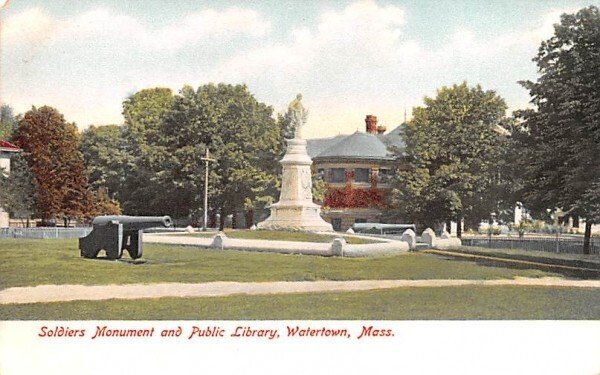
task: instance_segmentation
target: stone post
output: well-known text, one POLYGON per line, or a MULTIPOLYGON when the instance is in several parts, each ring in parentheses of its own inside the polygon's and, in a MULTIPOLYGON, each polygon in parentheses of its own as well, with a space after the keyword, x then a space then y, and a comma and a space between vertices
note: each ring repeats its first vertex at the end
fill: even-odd
POLYGON ((346 242, 344 238, 335 238, 332 243, 331 247, 331 251, 333 256, 339 256, 343 257, 344 255, 344 248, 346 244, 346 242))
POLYGON ((226 247, 227 237, 224 233, 220 232, 215 236, 211 245, 209 246, 212 248, 216 248, 222 250, 226 247))
POLYGON ((421 241, 428 244, 431 248, 435 246, 436 238, 435 232, 430 228, 426 228, 423 232, 421 236, 421 241))
POLYGON ((402 235, 402 241, 407 242, 409 246, 409 250, 414 250, 416 246, 416 236, 415 232, 411 229, 407 229, 402 235))

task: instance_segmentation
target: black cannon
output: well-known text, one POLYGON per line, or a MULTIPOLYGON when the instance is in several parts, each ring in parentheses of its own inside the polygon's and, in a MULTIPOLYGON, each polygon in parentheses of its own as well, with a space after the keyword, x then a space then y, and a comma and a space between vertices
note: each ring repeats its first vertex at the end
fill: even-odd
POLYGON ((101 250, 105 250, 108 259, 118 259, 122 257, 123 250, 127 250, 133 260, 142 257, 142 230, 154 227, 171 227, 172 221, 169 216, 156 217, 118 216, 99 216, 94 218, 92 222, 93 228, 92 232, 85 237, 79 239, 79 247, 81 256, 87 258, 96 258, 101 250))

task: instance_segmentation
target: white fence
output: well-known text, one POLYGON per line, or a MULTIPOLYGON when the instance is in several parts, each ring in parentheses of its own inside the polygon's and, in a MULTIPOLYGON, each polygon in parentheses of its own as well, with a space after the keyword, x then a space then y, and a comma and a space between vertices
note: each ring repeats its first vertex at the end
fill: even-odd
MULTIPOLYGON (((64 239, 79 238, 87 236, 92 231, 93 227, 32 227, 28 228, 12 227, 7 228, 0 228, 0 238, 19 238, 42 239, 64 239)), ((187 230, 180 228, 149 228, 144 230, 145 233, 159 233, 170 232, 175 233, 180 232, 184 232, 187 230)))
MULTIPOLYGON (((502 237, 477 237, 476 238, 462 237, 462 246, 473 246, 493 248, 520 249, 527 250, 551 252, 561 253, 582 254, 583 250, 583 238, 547 237, 536 237, 524 238, 502 237)), ((600 254, 600 241, 593 236, 590 240, 590 254, 600 254)))
POLYGON ((43 227, 21 228, 14 228, 0 228, 0 238, 20 238, 43 239, 63 239, 78 238, 86 236, 92 231, 92 227, 77 227, 73 228, 55 227, 43 227))

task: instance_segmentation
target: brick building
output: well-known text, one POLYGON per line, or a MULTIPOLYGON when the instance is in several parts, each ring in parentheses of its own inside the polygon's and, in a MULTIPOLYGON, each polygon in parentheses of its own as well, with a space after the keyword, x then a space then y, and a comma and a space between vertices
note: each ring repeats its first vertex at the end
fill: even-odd
POLYGON ((398 168, 403 168, 403 150, 405 146, 400 134, 401 125, 386 134, 386 127, 377 125, 377 116, 367 115, 365 119, 365 132, 358 131, 349 135, 339 135, 335 137, 318 139, 309 139, 307 147, 308 152, 313 161, 313 169, 326 183, 327 189, 325 195, 323 217, 333 225, 334 231, 347 230, 353 223, 370 222, 381 222, 382 210, 385 205, 386 197, 390 190, 390 178, 398 168))

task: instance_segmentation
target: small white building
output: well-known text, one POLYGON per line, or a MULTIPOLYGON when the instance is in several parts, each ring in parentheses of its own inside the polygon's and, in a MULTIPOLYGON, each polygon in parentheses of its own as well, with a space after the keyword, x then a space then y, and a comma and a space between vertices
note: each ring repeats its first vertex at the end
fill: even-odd
MULTIPOLYGON (((3 173, 6 177, 10 172, 10 159, 12 155, 21 151, 18 147, 11 143, 4 140, 0 139, 0 173, 3 173)), ((0 227, 9 227, 9 214, 0 206, 0 227)))

